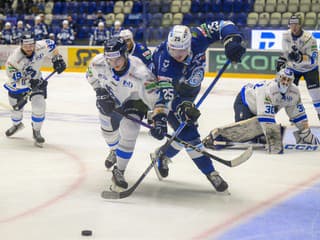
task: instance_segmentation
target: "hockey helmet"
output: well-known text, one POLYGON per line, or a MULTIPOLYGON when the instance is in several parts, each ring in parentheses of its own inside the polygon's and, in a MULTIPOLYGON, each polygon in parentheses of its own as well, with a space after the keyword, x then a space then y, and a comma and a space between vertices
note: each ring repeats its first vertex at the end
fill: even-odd
POLYGON ((123 56, 126 58, 127 58, 127 47, 125 42, 122 38, 118 37, 113 37, 106 40, 104 46, 104 54, 105 58, 109 59, 116 58, 123 56))
POLYGON ((289 18, 288 22, 289 28, 291 24, 297 24, 301 26, 303 25, 304 20, 302 15, 296 14, 294 15, 293 15, 289 18))
POLYGON ((21 43, 22 45, 33 44, 35 43, 35 38, 33 33, 29 31, 26 31, 25 33, 24 31, 21 39, 21 43))
POLYGON ((175 25, 169 33, 167 41, 167 46, 169 54, 178 61, 182 61, 190 54, 191 50, 191 40, 192 38, 191 33, 189 27, 182 25, 175 25))
POLYGON ((279 89, 282 94, 285 94, 290 86, 294 80, 294 72, 289 68, 282 68, 278 73, 278 78, 277 76, 276 80, 278 83, 279 89))
POLYGON ((121 30, 119 34, 119 36, 125 40, 129 39, 133 40, 133 36, 132 32, 128 29, 123 29, 125 30, 121 30))

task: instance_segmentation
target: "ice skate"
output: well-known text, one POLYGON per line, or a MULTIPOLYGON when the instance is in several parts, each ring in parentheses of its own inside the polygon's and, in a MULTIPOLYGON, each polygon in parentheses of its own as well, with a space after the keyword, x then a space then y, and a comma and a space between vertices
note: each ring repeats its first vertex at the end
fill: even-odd
POLYGON ((207 175, 207 177, 208 179, 214 187, 215 188, 217 192, 227 192, 228 186, 227 182, 221 177, 217 171, 214 171, 207 175))
MULTIPOLYGON (((163 180, 161 179, 164 178, 168 176, 169 171, 168 164, 172 162, 171 159, 164 155, 159 159, 158 159, 156 164, 154 166, 155 171, 159 180, 163 180)), ((150 154, 151 160, 155 162, 158 157, 159 150, 158 148, 155 152, 150 154)))
POLYGON ((110 150, 109 154, 106 159, 105 161, 105 165, 107 169, 109 169, 115 164, 117 160, 116 155, 116 151, 114 150, 110 150))
POLYGON ((34 130, 33 128, 33 137, 35 141, 35 146, 42 147, 43 147, 43 142, 44 144, 45 140, 41 135, 40 130, 34 130))
POLYGON ((114 166, 113 170, 112 171, 113 176, 112 179, 113 184, 110 186, 110 190, 115 192, 119 192, 123 191, 123 190, 128 188, 128 184, 125 179, 124 176, 124 171, 120 170, 119 170, 117 166, 114 166))
POLYGON ((9 137, 16 133, 18 131, 24 128, 24 124, 22 122, 18 123, 20 124, 14 125, 8 129, 5 133, 7 137, 9 137))

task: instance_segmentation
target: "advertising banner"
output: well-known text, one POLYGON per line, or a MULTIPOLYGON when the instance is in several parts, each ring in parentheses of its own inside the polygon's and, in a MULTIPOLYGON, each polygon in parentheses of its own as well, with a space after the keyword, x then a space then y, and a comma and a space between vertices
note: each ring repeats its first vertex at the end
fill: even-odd
MULTIPOLYGON (((282 35, 286 30, 275 30, 270 29, 266 30, 252 30, 251 47, 253 49, 266 49, 281 50, 282 48, 282 35)), ((320 49, 320 31, 309 31, 317 41, 318 49, 320 49)))
MULTIPOLYGON (((228 73, 243 73, 250 74, 254 73, 261 74, 275 74, 275 63, 280 54, 280 51, 272 51, 250 50, 248 49, 246 53, 243 57, 240 64, 239 62, 236 66, 230 65, 226 71, 228 73)), ((207 58, 208 67, 207 72, 218 72, 222 67, 227 60, 223 49, 210 49, 208 53, 208 60, 207 58)))

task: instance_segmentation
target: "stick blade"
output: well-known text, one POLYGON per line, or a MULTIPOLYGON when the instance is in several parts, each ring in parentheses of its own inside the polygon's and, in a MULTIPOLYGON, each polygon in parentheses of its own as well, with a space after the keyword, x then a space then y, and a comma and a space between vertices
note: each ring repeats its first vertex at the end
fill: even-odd
POLYGON ((253 148, 251 144, 242 154, 230 161, 231 163, 231 167, 234 167, 239 165, 243 163, 249 159, 252 156, 253 152, 253 148))
POLYGON ((120 199, 120 193, 106 190, 101 192, 101 197, 105 199, 120 199))

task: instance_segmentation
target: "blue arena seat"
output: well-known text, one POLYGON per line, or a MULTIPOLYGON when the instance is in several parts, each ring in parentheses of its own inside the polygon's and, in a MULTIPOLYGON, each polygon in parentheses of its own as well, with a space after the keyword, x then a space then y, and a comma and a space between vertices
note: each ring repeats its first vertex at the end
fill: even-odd
POLYGON ((141 1, 134 1, 131 13, 142 13, 143 7, 143 3, 142 5, 141 1))
POLYGON ((88 14, 92 14, 96 13, 97 9, 97 3, 95 1, 91 1, 88 3, 88 7, 87 12, 88 14))
POLYGON ((105 10, 105 14, 113 13, 114 9, 114 2, 112 1, 107 1, 106 3, 105 10))
POLYGON ((233 11, 233 0, 224 0, 223 3, 222 7, 222 11, 226 13, 229 13, 233 11))
POLYGON ((212 2, 212 6, 211 8, 212 12, 217 13, 221 12, 222 10, 222 1, 220 0, 213 0, 212 2))
POLYGON ((201 5, 199 0, 193 0, 191 4, 190 12, 193 13, 198 13, 200 10, 201 5))
POLYGON ((190 13, 185 13, 183 17, 183 19, 182 24, 185 25, 191 25, 193 21, 193 15, 190 13))
POLYGON ((62 2, 58 1, 56 2, 55 2, 52 10, 52 14, 55 14, 53 15, 57 14, 61 14, 62 4, 62 2))
POLYGON ((201 3, 200 7, 200 11, 204 13, 206 13, 211 12, 212 6, 211 1, 209 0, 205 0, 201 3))

